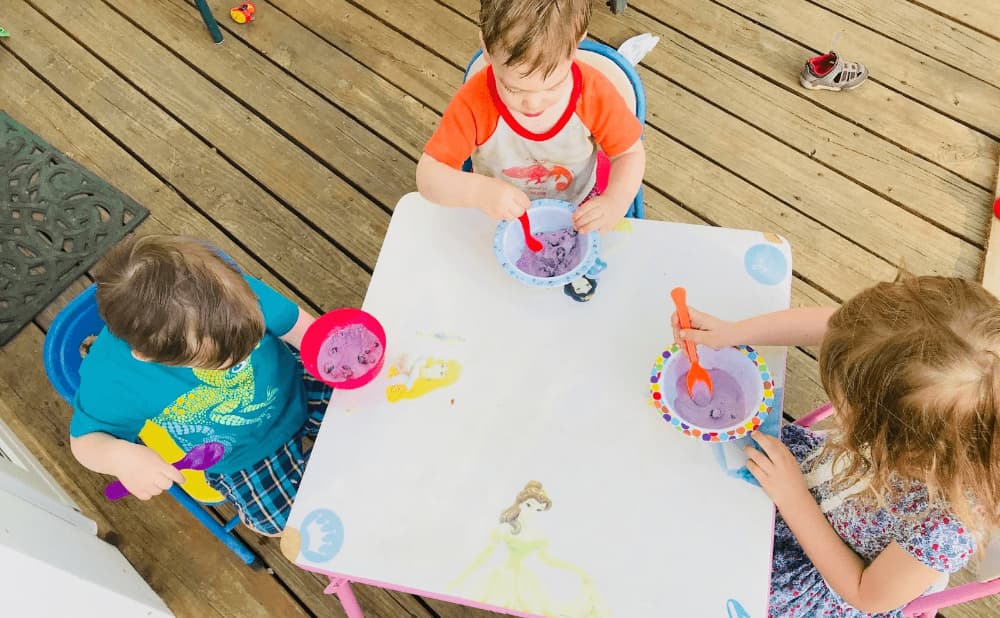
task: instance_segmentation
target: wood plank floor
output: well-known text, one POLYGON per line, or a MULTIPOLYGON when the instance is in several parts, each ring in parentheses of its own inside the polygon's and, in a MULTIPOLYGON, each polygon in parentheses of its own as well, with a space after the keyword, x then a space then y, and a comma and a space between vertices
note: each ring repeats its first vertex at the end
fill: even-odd
MULTIPOLYGON (((0 21, 12 36, 0 43, 0 108, 150 209, 144 232, 190 233, 217 244, 248 269, 314 312, 361 303, 395 202, 414 187, 415 161, 454 91, 477 44, 476 0, 259 0, 257 21, 240 27, 225 18, 231 1, 208 0, 227 36, 222 46, 212 45, 191 0, 5 0, 0 21)), ((893 277, 897 269, 975 278, 980 268, 1000 152, 1000 11, 993 0, 634 0, 620 17, 596 6, 590 36, 615 47, 632 35, 652 31, 661 41, 639 68, 648 96, 646 207, 649 218, 777 232, 790 240, 794 256, 793 304, 800 306, 837 303, 873 283, 893 277), (827 49, 837 30, 845 33, 837 46, 845 57, 869 63, 872 78, 852 93, 811 93, 798 86, 797 74, 805 58, 827 49)), ((256 571, 244 567, 171 501, 108 503, 99 497, 104 479, 77 466, 66 445, 70 410, 49 387, 39 358, 45 331, 55 313, 90 280, 84 276, 0 352, 0 417, 13 428, 179 616, 342 616, 338 602, 322 594, 322 581, 286 563, 271 540, 244 535, 269 568, 256 571)), ((483 612, 361 586, 358 595, 368 616, 473 617, 483 612)), ((790 349, 786 411, 796 417, 826 399, 818 381, 815 349, 790 349)), ((944 611, 949 618, 1000 616, 1000 602, 986 601, 944 611)))

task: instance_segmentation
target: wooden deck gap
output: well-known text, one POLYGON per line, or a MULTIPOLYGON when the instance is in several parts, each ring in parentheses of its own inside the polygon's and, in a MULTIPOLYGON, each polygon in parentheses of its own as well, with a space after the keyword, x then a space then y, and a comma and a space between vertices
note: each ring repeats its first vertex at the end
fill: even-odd
MULTIPOLYGON (((445 62, 463 71, 465 70, 465 66, 459 66, 433 48, 423 44, 423 42, 404 31, 398 28, 393 24, 382 19, 377 13, 373 12, 366 8, 363 1, 359 2, 356 0, 348 0, 349 4, 355 7, 381 23, 387 28, 402 36, 424 50, 445 62)), ((470 59, 472 54, 475 50, 470 50, 470 59)))
MULTIPOLYGON (((644 66, 643 68, 656 76, 740 121, 756 129, 792 150, 799 153, 834 173, 858 185, 907 212, 923 220, 946 233, 967 242, 980 249, 984 247, 983 242, 950 229, 941 223, 927 216, 912 208, 902 201, 854 177, 824 160, 812 157, 810 153, 800 148, 752 121, 733 112, 659 70, 644 66)), ((655 128, 673 138, 668 128, 651 121, 647 121, 647 125, 655 128)), ((591 34, 591 37, 607 45, 612 46, 609 42, 596 37, 591 34)))
MULTIPOLYGON (((383 142, 398 152, 405 158, 417 163, 417 158, 397 145, 394 141, 381 132, 378 127, 365 121, 348 107, 344 106, 318 88, 278 62, 268 54, 263 53, 251 40, 247 39, 239 26, 231 27, 228 21, 222 21, 223 30, 257 53, 261 57, 317 96, 340 111, 346 116, 375 135, 383 142)), ((304 146, 267 118, 258 114, 272 128, 307 152, 325 166, 337 173, 335 169, 324 161, 321 156, 304 146)), ((392 211, 373 196, 366 193, 360 186, 357 190, 379 206, 391 216, 392 211)), ((250 108, 252 107, 220 84, 203 74, 205 78, 234 98, 250 108)), ((363 64, 317 33, 309 30, 315 35, 359 63, 363 64)), ((342 179, 353 188, 357 184, 346 177, 342 179)), ((285 14, 290 20, 300 23, 292 17, 285 14)), ((433 110, 432 107, 420 101, 427 108, 433 110)), ((271 8, 283 13, 277 6, 271 8)), ((186 63, 197 71, 196 66, 186 63)))
POLYGON ((971 21, 964 21, 948 13, 926 4, 920 0, 909 0, 909 2, 928 11, 948 20, 961 25, 989 38, 1000 41, 1000 37, 981 28, 971 21))
MULTIPOLYGON (((731 169, 722 163, 695 147, 668 134, 664 134, 666 138, 691 151, 749 185, 784 205, 790 210, 827 229, 833 234, 852 244, 881 261, 895 267, 899 266, 872 250, 859 243, 841 231, 830 227, 825 223, 808 213, 799 209, 773 192, 755 182, 752 178, 731 169)), ((650 183, 649 186, 653 186, 660 193, 667 194, 667 190, 650 183)))
MULTIPOLYGON (((977 181, 973 178, 951 170, 936 160, 854 119, 833 107, 825 104, 822 99, 809 96, 808 92, 800 88, 793 87, 774 79, 773 75, 759 70, 726 53, 696 38, 691 34, 677 28, 653 14, 630 4, 629 9, 687 39, 731 63, 769 82, 773 85, 802 99, 818 107, 822 110, 906 152, 950 173, 987 191, 992 191, 992 187, 977 181)), ((750 17, 744 16, 724 5, 715 3, 722 8, 727 10, 794 43, 798 43, 767 27, 750 17)), ((987 136, 985 132, 975 129, 979 133, 987 136)), ((652 70, 648 66, 643 65, 645 69, 652 70)))
MULTIPOLYGON (((140 93, 154 106, 187 130, 190 134, 217 153, 220 158, 244 175, 248 182, 253 183, 309 228, 331 244, 369 275, 373 272, 373 268, 352 252, 340 241, 333 237, 296 208, 274 190, 266 184, 258 180, 256 176, 197 131, 187 122, 178 115, 163 105, 126 75, 107 61, 104 57, 62 26, 62 24, 42 10, 31 0, 23 0, 31 7, 77 44, 93 56, 99 62, 105 66, 120 79, 140 93)), ((292 285, 288 285, 291 289, 304 298, 310 298, 292 285)), ((138 160, 143 161, 136 154, 120 143, 118 144, 124 148, 138 160)), ((194 208, 210 219, 209 215, 192 204, 194 208)), ((177 191, 176 187, 161 177, 160 179, 177 191)), ((97 126, 102 126, 92 118, 85 115, 97 126)), ((250 254, 256 256, 253 252, 246 247, 242 247, 250 254)), ((248 108, 250 112, 257 114, 256 109, 248 108)), ((54 90, 59 91, 53 85, 46 81, 54 90)), ((167 47, 171 54, 175 54, 173 50, 167 47)), ((310 299, 310 307, 314 305, 310 299)), ((122 16, 126 21, 128 17, 122 16)), ((60 96, 66 97, 60 92, 60 96)))
MULTIPOLYGON (((793 274, 803 282, 817 290, 839 303, 843 302, 845 299, 836 293, 815 281, 803 273, 795 269, 793 264, 793 274)), ((889 260, 882 260, 887 262, 889 260)))
MULTIPOLYGON (((309 308, 319 313, 326 311, 278 271, 273 268, 235 235, 216 222, 214 218, 180 190, 154 167, 149 164, 126 144, 86 111, 43 75, 37 71, 12 49, 7 47, 6 51, 38 79, 44 83, 106 136, 167 187, 191 208, 209 221, 218 230, 241 249, 258 261, 261 266, 306 302, 309 308)), ((345 255, 350 254, 341 248, 345 255)), ((361 268, 368 268, 361 263, 361 268)), ((47 331, 39 325, 43 332, 47 331)))
MULTIPOLYGON (((363 186, 346 176, 312 149, 308 147, 267 116, 260 113, 253 105, 213 78, 197 64, 193 63, 167 43, 161 40, 142 24, 121 11, 113 3, 102 0, 105 5, 162 47, 208 82, 244 107, 249 113, 259 118, 262 122, 284 138, 306 153, 314 160, 346 184, 376 205, 387 214, 391 216, 391 208, 383 203, 363 186)), ((239 169, 250 179, 254 179, 254 175, 238 165, 218 147, 203 138, 203 142, 217 150, 222 157, 239 169)), ((164 110, 193 134, 201 137, 199 133, 164 108, 164 110)), ((301 220, 308 222, 307 218, 301 214, 290 204, 275 196, 285 207, 297 213, 301 220)), ((405 156, 405 152, 400 151, 396 145, 383 139, 385 143, 405 156)), ((247 46, 267 61, 272 61, 252 47, 247 46)), ((127 82, 141 92, 143 91, 122 75, 127 82)), ((258 182, 259 186, 266 189, 265 185, 258 182)), ((291 77, 299 81, 295 76, 289 73, 291 77)), ((142 92, 151 98, 148 93, 142 92)))
MULTIPOLYGON (((95 51, 64 28, 60 23, 38 8, 32 0, 25 0, 25 2, 67 36, 87 51, 103 64, 119 78, 140 93, 163 113, 182 126, 193 136, 214 151, 231 166, 238 170, 251 182, 257 186, 307 226, 329 242, 369 275, 373 272, 372 267, 352 253, 340 242, 295 208, 268 186, 258 181, 254 175, 192 128, 187 122, 161 104, 95 51)), ((163 182, 170 187, 196 210, 212 221, 212 217, 202 210, 155 170, 149 166, 134 152, 112 135, 99 123, 65 96, 60 90, 29 66, 19 56, 18 60, 40 79, 57 92, 81 113, 163 182)), ((311 307, 318 310, 318 306, 306 295, 275 272, 267 269, 296 293, 308 301, 311 307)), ((251 255, 257 257, 255 253, 222 228, 218 228, 251 255)))
POLYGON ((416 596, 414 597, 421 606, 434 618, 441 618, 440 614, 437 613, 433 608, 423 597, 416 596))
MULTIPOLYGON (((995 140, 1000 140, 1000 136, 980 127, 978 127, 964 119, 958 117, 949 111, 946 106, 936 107, 918 99, 886 82, 880 80, 874 76, 869 76, 869 80, 917 104, 927 108, 955 122, 995 140)), ((817 55, 824 53, 830 50, 818 50, 810 45, 755 19, 750 15, 742 13, 718 0, 708 0, 714 4, 750 21, 759 27, 775 34, 788 41, 809 49, 817 55)), ((863 62, 863 58, 858 59, 863 62)))
POLYGON ((368 66, 364 59, 353 54, 347 49, 341 46, 318 30, 314 28, 307 22, 302 21, 294 15, 284 10, 282 6, 272 3, 270 9, 280 13, 288 19, 294 22, 307 31, 336 49, 355 62, 366 67, 375 75, 383 79, 388 83, 408 93, 406 94, 428 109, 436 111, 435 105, 421 98, 414 93, 410 92, 402 85, 393 80, 390 76, 379 72, 376 68, 368 66))
MULTIPOLYGON (((649 184, 647 180, 643 182, 647 191, 651 191, 662 196, 667 200, 688 213, 705 224, 714 227, 721 227, 719 223, 714 221, 702 213, 696 211, 680 201, 673 195, 664 190, 649 184)), ((795 278, 818 291, 838 303, 843 302, 843 300, 839 295, 806 276, 805 274, 795 269, 793 264, 792 274, 795 278)), ((800 348, 806 355, 816 359, 809 351, 804 348, 800 348)))
MULTIPOLYGON (((238 237, 216 222, 214 218, 180 190, 154 167, 149 164, 126 144, 86 111, 43 75, 37 71, 12 49, 7 47, 6 51, 38 79, 44 83, 120 148, 129 154, 135 161, 167 187, 191 208, 202 216, 238 247, 257 260, 264 269, 306 302, 309 308, 320 314, 326 310, 316 303, 306 294, 254 252, 250 247, 242 242, 238 237)), ((45 328, 39 324, 42 331, 47 332, 45 328)), ((351 255, 342 249, 346 255, 351 255)), ((93 280, 87 272, 87 277, 93 280)), ((138 229, 141 234, 142 227, 138 229)))
MULTIPOLYGON (((871 27, 862 21, 833 9, 822 3, 815 0, 804 0, 807 2, 819 8, 834 14, 841 18, 851 22, 875 34, 883 36, 908 49, 921 56, 928 57, 925 52, 899 39, 871 27)), ((958 66, 952 64, 940 58, 933 58, 951 69, 991 86, 998 86, 958 66)), ((859 59, 863 62, 863 58, 859 59)))

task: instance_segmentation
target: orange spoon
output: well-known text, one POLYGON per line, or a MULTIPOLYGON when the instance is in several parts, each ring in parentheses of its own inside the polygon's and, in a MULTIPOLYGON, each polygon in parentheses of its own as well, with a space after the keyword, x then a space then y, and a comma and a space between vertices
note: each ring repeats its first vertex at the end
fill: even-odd
MULTIPOLYGON (((710 399, 713 392, 713 387, 710 375, 699 363, 699 359, 695 343, 689 340, 682 340, 692 365, 687 375, 686 383, 689 395, 695 400, 694 392, 696 384, 702 384, 707 389, 710 399)), ((678 317, 678 322, 681 329, 691 329, 691 320, 686 301, 686 290, 682 287, 676 287, 670 293, 675 305, 678 317)))

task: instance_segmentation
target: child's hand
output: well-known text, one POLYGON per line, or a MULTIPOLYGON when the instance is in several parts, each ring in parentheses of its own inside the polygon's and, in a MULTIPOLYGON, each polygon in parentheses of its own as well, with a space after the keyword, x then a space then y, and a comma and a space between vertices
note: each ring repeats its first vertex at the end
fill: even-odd
POLYGON ((476 194, 476 204, 479 209, 495 220, 512 220, 517 218, 530 207, 530 199, 523 191, 503 181, 494 178, 482 176, 483 183, 476 194))
POLYGON ((600 195, 592 198, 579 206, 573 216, 574 225, 579 232, 585 234, 593 231, 610 232, 621 221, 628 209, 628 203, 623 207, 608 196, 600 195))
POLYGON ((695 343, 705 345, 716 349, 746 343, 739 340, 739 335, 733 322, 722 320, 706 313, 701 312, 689 306, 689 312, 692 324, 690 329, 684 330, 680 329, 676 312, 671 315, 671 322, 673 329, 674 341, 679 342, 685 339, 695 343))
POLYGON ((787 447, 779 439, 761 432, 757 432, 751 437, 762 447, 764 454, 749 444, 744 449, 748 457, 747 468, 772 500, 779 511, 783 511, 804 500, 813 500, 798 462, 787 447))
POLYGON ((170 488, 173 483, 184 483, 185 480, 181 472, 165 461, 153 450, 145 446, 126 442, 121 445, 121 452, 116 458, 116 469, 113 473, 132 495, 142 500, 147 500, 170 488))

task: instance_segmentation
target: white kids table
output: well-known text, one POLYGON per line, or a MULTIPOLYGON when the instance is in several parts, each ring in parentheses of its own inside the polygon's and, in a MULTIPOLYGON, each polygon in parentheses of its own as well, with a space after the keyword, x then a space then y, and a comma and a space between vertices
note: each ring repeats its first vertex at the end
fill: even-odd
MULTIPOLYGON (((670 288, 685 285, 691 305, 730 320, 789 307, 792 256, 786 241, 772 234, 634 219, 602 238, 602 258, 609 264, 590 303, 575 303, 559 289, 532 289, 509 278, 496 262, 491 245, 496 224, 477 211, 440 208, 411 193, 396 206, 363 306, 383 323, 388 337, 386 366, 375 381, 356 391, 335 391, 291 513, 283 549, 300 567, 331 576, 330 592, 338 592, 350 617, 362 615, 346 582, 361 582, 518 615, 736 617, 764 618, 767 610, 774 510, 764 492, 727 472, 719 448, 677 432, 649 403, 650 372, 654 361, 672 340, 670 288), (517 516, 515 524, 501 523, 502 514, 517 516)), ((778 403, 785 370, 785 349, 761 348, 778 390, 778 403)))

